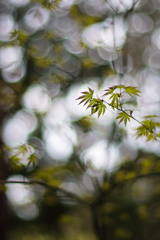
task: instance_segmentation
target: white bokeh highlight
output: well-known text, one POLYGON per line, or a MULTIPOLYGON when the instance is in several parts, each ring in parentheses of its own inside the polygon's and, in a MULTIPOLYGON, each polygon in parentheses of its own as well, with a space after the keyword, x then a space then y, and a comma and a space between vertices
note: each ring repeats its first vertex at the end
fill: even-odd
MULTIPOLYGON (((6 194, 8 201, 16 215, 21 218, 25 220, 32 220, 38 217, 39 213, 39 211, 38 207, 35 203, 36 198, 34 193, 32 190, 31 186, 19 183, 9 184, 10 183, 6 184, 7 188, 6 194)), ((6 180, 9 181, 18 181, 22 182, 24 181, 24 177, 20 175, 12 175, 6 180)), ((29 180, 25 178, 26 183, 29 180)))

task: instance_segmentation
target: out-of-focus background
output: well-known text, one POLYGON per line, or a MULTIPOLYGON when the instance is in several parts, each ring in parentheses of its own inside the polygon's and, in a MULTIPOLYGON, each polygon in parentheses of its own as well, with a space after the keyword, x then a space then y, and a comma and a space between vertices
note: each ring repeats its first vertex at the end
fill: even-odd
POLYGON ((0 180, 16 182, 0 184, 0 240, 116 240, 120 239, 153 240, 160 240, 160 173, 160 145, 159 141, 149 142, 142 138, 136 139, 135 128, 139 126, 132 118, 126 127, 116 121, 117 111, 109 107, 104 115, 97 119, 96 113, 90 117, 90 110, 78 104, 77 98, 89 87, 95 91, 95 96, 102 96, 107 88, 117 84, 137 87, 141 92, 140 97, 124 97, 124 108, 133 110, 133 116, 141 122, 144 115, 160 115, 160 0, 155 0, 59 0, 0 0, 0 141, 0 180), (35 183, 43 180, 47 185, 35 183), (22 184, 29 181, 31 184, 22 184))

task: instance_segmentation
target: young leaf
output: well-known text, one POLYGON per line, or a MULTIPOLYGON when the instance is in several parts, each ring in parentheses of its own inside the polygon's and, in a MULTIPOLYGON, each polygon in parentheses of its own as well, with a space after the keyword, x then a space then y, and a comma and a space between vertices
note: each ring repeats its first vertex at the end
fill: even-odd
POLYGON ((18 171, 22 169, 23 167, 24 169, 24 165, 20 162, 20 159, 17 155, 13 155, 10 159, 10 166, 12 170, 18 171))
POLYGON ((142 136, 146 137, 147 141, 151 140, 154 141, 156 140, 156 135, 150 132, 151 131, 144 126, 146 125, 142 126, 141 126, 137 128, 136 129, 136 134, 135 134, 137 138, 144 137, 142 136))
POLYGON ((147 117, 147 120, 142 121, 142 124, 151 132, 157 128, 155 127, 160 127, 160 123, 159 122, 155 122, 151 120, 150 121, 147 117))
POLYGON ((122 112, 118 114, 118 118, 117 116, 116 119, 120 119, 119 123, 117 124, 120 124, 123 120, 126 127, 127 121, 130 121, 130 116, 129 116, 124 112, 122 112))
POLYGON ((146 119, 150 118, 154 118, 159 116, 156 115, 148 115, 143 118, 148 118, 146 119))
POLYGON ((37 156, 35 154, 31 154, 28 159, 29 160, 28 165, 32 164, 35 168, 35 166, 37 161, 37 156))
POLYGON ((110 87, 107 89, 103 91, 107 91, 106 92, 103 96, 106 96, 110 94, 113 94, 114 91, 117 87, 117 85, 110 87))
POLYGON ((10 39, 15 38, 19 33, 19 31, 18 30, 14 30, 14 31, 10 33, 10 39))
POLYGON ((132 98, 133 96, 134 95, 140 96, 139 95, 138 93, 142 93, 136 88, 138 87, 127 86, 125 87, 124 88, 127 94, 128 93, 132 98))
POLYGON ((113 106, 112 108, 116 107, 117 109, 118 107, 118 103, 119 95, 121 95, 117 93, 113 93, 110 98, 111 99, 113 100, 109 103, 113 106))
POLYGON ((91 107, 91 115, 97 112, 98 112, 98 117, 99 119, 100 115, 105 113, 106 107, 101 99, 97 99, 93 98, 93 99, 90 103, 87 108, 91 107))
POLYGON ((143 125, 137 128, 136 129, 136 134, 137 138, 145 136, 148 142, 150 140, 154 141, 160 136, 154 132, 158 126, 159 127, 160 127, 160 123, 159 122, 155 122, 151 120, 149 120, 149 118, 153 118, 157 116, 155 115, 150 115, 143 117, 147 120, 142 121, 142 123, 143 125))
POLYGON ((84 106, 83 104, 84 107, 87 103, 91 103, 89 102, 91 101, 93 96, 94 90, 93 90, 89 88, 88 87, 89 91, 90 92, 82 92, 80 93, 84 94, 75 100, 79 100, 82 99, 80 103, 77 105, 79 105, 84 102, 84 106))

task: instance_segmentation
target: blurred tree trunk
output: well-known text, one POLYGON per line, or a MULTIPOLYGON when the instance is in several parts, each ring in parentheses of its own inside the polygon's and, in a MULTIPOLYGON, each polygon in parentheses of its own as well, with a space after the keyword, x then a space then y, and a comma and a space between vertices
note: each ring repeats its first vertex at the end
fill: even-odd
MULTIPOLYGON (((7 234, 9 225, 8 222, 9 221, 8 216, 8 211, 6 199, 5 193, 3 189, 4 188, 0 189, 0 239, 3 240, 7 240, 7 234)), ((0 180, 2 180, 6 179, 6 168, 4 164, 3 154, 1 152, 0 161, 0 180)))
POLYGON ((98 212, 100 205, 100 204, 96 202, 96 203, 92 205, 92 210, 91 208, 92 212, 93 220, 94 231, 96 235, 98 240, 108 240, 107 226, 102 223, 100 218, 99 211, 98 212))
MULTIPOLYGON (((3 185, 1 185, 0 192, 0 239, 3 240, 7 240, 7 235, 9 227, 9 216, 8 211, 7 200, 5 195, 5 191, 3 185)), ((4 157, 4 149, 2 140, 0 135, 0 180, 5 180, 8 176, 8 172, 7 168, 5 164, 4 157)), ((5 115, 6 114, 0 106, 0 133, 1 135, 2 130, 2 126, 5 115)))

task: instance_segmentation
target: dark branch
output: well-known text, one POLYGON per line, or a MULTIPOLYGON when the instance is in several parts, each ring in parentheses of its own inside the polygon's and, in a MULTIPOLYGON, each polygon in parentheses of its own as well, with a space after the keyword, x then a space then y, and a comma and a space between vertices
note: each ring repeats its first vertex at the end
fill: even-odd
POLYGON ((128 15, 134 11, 135 6, 138 2, 140 0, 134 0, 132 5, 131 8, 126 11, 123 17, 124 17, 125 21, 127 19, 128 15))
POLYGON ((73 79, 77 78, 74 76, 69 72, 68 71, 56 66, 55 67, 56 69, 61 71, 67 74, 73 78, 73 79))
POLYGON ((61 193, 66 195, 66 196, 71 198, 75 200, 80 203, 87 205, 88 205, 86 201, 85 201, 75 194, 67 191, 67 190, 57 187, 53 186, 49 184, 39 180, 23 181, 14 181, 0 180, 0 184, 26 184, 24 185, 38 184, 40 185, 51 189, 55 192, 57 192, 57 191, 61 193))
POLYGON ((110 4, 108 0, 105 0, 105 1, 114 12, 115 13, 119 12, 118 11, 118 8, 114 9, 112 5, 110 4))

